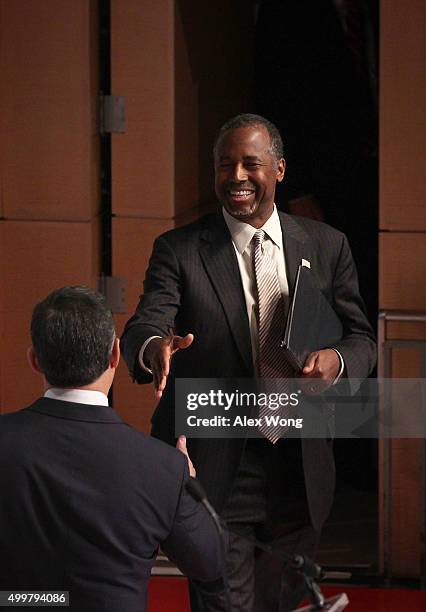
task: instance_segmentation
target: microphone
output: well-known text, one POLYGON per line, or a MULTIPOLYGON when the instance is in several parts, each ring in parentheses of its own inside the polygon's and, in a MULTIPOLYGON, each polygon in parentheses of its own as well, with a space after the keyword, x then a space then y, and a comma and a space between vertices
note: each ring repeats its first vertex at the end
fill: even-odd
POLYGON ((195 500, 200 502, 205 499, 207 499, 207 497, 203 487, 198 479, 194 477, 190 477, 185 484, 186 489, 195 500))
POLYGON ((220 519, 215 510, 207 498, 206 492, 198 479, 190 477, 185 486, 186 489, 195 500, 203 504, 207 511, 210 515, 215 523, 218 530, 221 536, 223 532, 223 528, 220 519))
POLYGON ((324 577, 324 573, 320 565, 316 564, 312 559, 303 555, 297 554, 292 557, 291 565, 294 569, 299 570, 314 580, 320 580, 324 577))
POLYGON ((220 537, 222 546, 223 562, 223 570, 222 574, 225 597, 226 612, 232 612, 232 609, 230 595, 230 589, 228 580, 226 564, 227 554, 227 543, 224 536, 224 531, 219 517, 215 510, 208 500, 205 490, 198 479, 190 477, 185 484, 185 488, 195 501, 199 502, 204 506, 214 522, 220 537))

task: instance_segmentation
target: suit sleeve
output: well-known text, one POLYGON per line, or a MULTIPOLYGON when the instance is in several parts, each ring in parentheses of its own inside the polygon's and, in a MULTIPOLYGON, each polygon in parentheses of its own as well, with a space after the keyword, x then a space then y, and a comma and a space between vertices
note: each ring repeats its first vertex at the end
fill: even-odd
POLYGON ((194 500, 186 490, 185 484, 189 477, 188 467, 185 460, 185 465, 179 502, 171 531, 168 537, 161 545, 162 549, 184 574, 193 579, 204 581, 210 581, 215 580, 221 576, 223 564, 223 551, 221 539, 214 523, 202 504, 194 500))
POLYGON ((151 336, 166 336, 174 326, 175 317, 181 302, 181 284, 179 270, 179 264, 175 253, 164 236, 161 236, 155 240, 152 253, 144 282, 144 291, 134 314, 126 325, 121 340, 121 347, 123 355, 133 379, 139 383, 147 383, 152 381, 152 375, 141 368, 138 359, 139 352, 144 342, 151 336))
POLYGON ((342 238, 340 252, 338 257, 333 280, 333 295, 334 307, 344 326, 344 335, 342 340, 334 346, 341 354, 345 363, 347 376, 350 380, 351 392, 355 393, 361 381, 369 375, 376 363, 376 345, 373 331, 366 317, 364 304, 359 292, 357 274, 355 265, 346 236, 341 234, 342 238))

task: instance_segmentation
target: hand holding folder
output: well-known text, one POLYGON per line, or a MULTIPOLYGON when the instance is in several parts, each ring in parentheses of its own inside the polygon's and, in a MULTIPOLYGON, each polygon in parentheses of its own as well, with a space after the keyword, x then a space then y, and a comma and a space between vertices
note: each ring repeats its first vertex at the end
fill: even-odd
POLYGON ((283 339, 281 345, 284 350, 286 358, 299 374, 302 370, 306 359, 310 353, 326 348, 333 347, 343 336, 343 327, 341 321, 317 285, 313 273, 310 268, 305 265, 301 264, 298 269, 293 296, 290 305, 283 339))

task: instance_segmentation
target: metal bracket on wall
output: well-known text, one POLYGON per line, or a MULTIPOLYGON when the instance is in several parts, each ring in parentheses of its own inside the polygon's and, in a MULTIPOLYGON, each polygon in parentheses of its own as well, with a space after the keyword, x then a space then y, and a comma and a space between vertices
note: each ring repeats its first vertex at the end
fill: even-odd
POLYGON ((125 98, 121 96, 103 95, 98 96, 98 130, 100 134, 115 133, 125 133, 126 129, 125 106, 125 98))
POLYGON ((99 290, 105 297, 108 308, 115 314, 123 314, 127 313, 127 277, 100 276, 99 281, 99 290))

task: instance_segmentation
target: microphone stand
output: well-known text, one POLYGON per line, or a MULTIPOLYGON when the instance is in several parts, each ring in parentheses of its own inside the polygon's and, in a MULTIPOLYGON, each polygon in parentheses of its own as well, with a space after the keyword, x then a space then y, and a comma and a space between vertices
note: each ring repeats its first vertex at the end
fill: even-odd
MULTIPOLYGON (((345 608, 349 602, 347 595, 343 593, 326 600, 316 580, 321 580, 323 576, 322 568, 317 564, 307 557, 299 554, 292 556, 287 553, 275 549, 270 545, 259 541, 255 538, 248 537, 232 530, 220 518, 208 500, 205 492, 202 486, 196 478, 191 478, 186 484, 186 489, 195 499, 203 504, 215 523, 217 529, 220 535, 223 549, 224 560, 226 557, 226 545, 224 537, 224 529, 233 534, 253 543, 258 548, 264 551, 278 556, 287 563, 296 571, 302 575, 311 603, 312 604, 291 612, 314 612, 323 610, 329 612, 339 612, 345 608)), ((230 597, 230 593, 225 562, 223 577, 225 589, 226 605, 228 612, 232 612, 230 597)))
POLYGON ((307 594, 312 604, 290 612, 314 612, 323 610, 329 612, 339 612, 345 608, 349 603, 349 599, 345 593, 326 599, 316 581, 322 579, 324 575, 322 568, 308 557, 299 554, 292 556, 282 551, 277 550, 270 545, 226 528, 232 533, 255 544, 257 548, 274 555, 278 556, 283 560, 290 565, 290 567, 302 575, 307 590, 307 594))
POLYGON ((325 610, 328 612, 340 612, 349 604, 349 600, 345 592, 331 598, 323 599, 323 604, 319 607, 315 604, 309 605, 290 612, 315 612, 319 610, 325 610))

